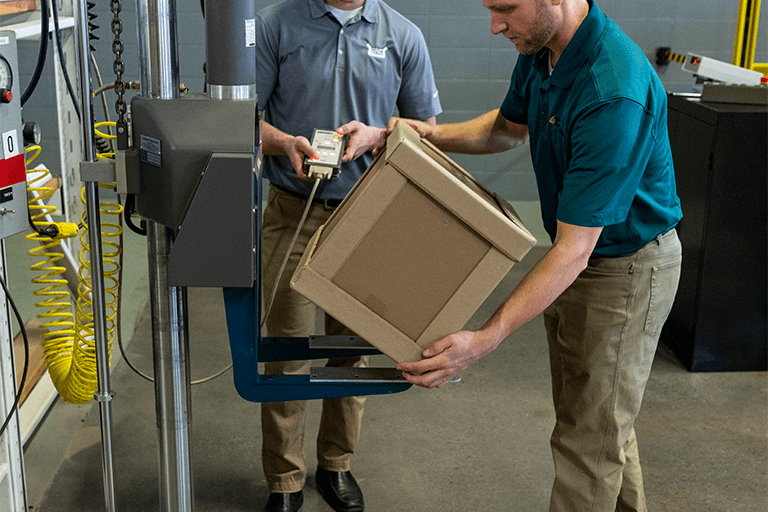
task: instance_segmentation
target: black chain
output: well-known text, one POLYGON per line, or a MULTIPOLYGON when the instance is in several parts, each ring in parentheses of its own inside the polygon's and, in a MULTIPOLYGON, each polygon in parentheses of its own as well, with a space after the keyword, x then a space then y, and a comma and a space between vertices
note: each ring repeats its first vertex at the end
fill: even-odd
POLYGON ((118 117, 116 124, 118 149, 127 149, 128 143, 128 137, 127 124, 125 119, 125 115, 127 111, 127 105, 124 98, 126 88, 123 79, 123 74, 125 71, 125 65, 122 59, 122 54, 124 50, 124 45, 121 39, 121 35, 123 30, 123 25, 119 15, 122 9, 121 0, 110 0, 110 9, 114 16, 111 23, 111 29, 114 35, 112 49, 115 56, 113 67, 115 78, 114 90, 117 95, 117 99, 115 106, 118 117))

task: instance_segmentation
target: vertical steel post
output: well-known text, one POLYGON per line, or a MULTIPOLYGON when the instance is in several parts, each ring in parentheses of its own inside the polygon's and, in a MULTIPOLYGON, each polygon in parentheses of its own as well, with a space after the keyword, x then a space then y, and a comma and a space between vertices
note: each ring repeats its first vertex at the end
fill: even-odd
POLYGON ((175 0, 137 0, 138 34, 138 40, 140 64, 141 95, 148 98, 171 99, 179 98, 179 69, 176 13, 175 0))
MULTIPOLYGON (((0 289, 0 406, 4 415, 15 408, 15 413, 9 421, 6 431, 0 438, 0 468, 4 469, 0 473, 0 510, 27 510, 27 498, 23 446, 19 425, 19 409, 15 404, 17 379, 14 362, 13 324, 10 303, 11 297, 7 297, 4 290, 0 289)), ((0 275, 5 283, 8 283, 5 244, 5 240, 0 237, 0 275)))
MULTIPOLYGON (((110 384, 108 341, 107 335, 105 290, 104 285, 98 186, 96 182, 86 182, 85 187, 85 194, 89 231, 92 309, 97 366, 98 388, 95 397, 99 403, 102 447, 102 463, 105 501, 107 511, 111 512, 116 510, 112 445, 112 421, 111 402, 113 395, 110 384)), ((78 56, 80 64, 81 102, 84 161, 93 163, 96 159, 94 143, 92 96, 89 62, 89 41, 87 11, 85 0, 79 0, 75 2, 76 10, 75 36, 78 56)))
POLYGON ((147 229, 155 372, 154 371, 158 437, 160 510, 171 512, 193 510, 193 492, 191 474, 190 445, 191 400, 188 348, 186 288, 168 286, 168 255, 171 247, 170 232, 165 226, 152 222, 147 222, 147 229))
MULTIPOLYGON (((160 510, 170 512, 193 510, 193 498, 190 453, 191 398, 188 353, 189 348, 186 306, 186 289, 168 286, 168 257, 172 243, 172 232, 166 227, 154 222, 147 222, 148 257, 154 353, 156 412, 157 417, 160 489, 160 510)), ((141 89, 142 97, 175 100, 179 94, 179 83, 176 9, 174 0, 137 0, 141 89)))
POLYGON ((256 11, 255 0, 241 0, 230 2, 205 0, 206 56, 206 79, 210 99, 248 100, 256 98, 255 73, 255 15, 256 11))

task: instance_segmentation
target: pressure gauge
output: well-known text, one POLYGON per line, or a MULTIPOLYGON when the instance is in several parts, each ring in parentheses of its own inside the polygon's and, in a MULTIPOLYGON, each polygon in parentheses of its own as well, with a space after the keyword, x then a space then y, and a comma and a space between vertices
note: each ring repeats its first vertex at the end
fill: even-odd
POLYGON ((10 91, 12 87, 13 81, 13 75, 12 70, 10 64, 6 58, 0 54, 0 89, 4 89, 10 91))

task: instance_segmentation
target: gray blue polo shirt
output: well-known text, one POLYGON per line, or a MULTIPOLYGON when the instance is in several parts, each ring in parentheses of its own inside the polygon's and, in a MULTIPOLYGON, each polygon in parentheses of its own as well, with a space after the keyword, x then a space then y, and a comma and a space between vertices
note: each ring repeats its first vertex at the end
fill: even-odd
MULTIPOLYGON (((259 108, 264 110, 265 120, 277 128, 291 135, 302 135, 310 139, 314 128, 333 130, 355 119, 369 126, 384 127, 393 115, 425 120, 442 112, 425 39, 418 27, 380 0, 367 0, 361 12, 342 27, 322 0, 288 0, 264 9, 257 14, 256 33, 256 74, 259 108)), ((342 199, 373 160, 368 152, 354 161, 343 164, 339 178, 322 182, 316 196, 322 199, 342 199)), ((271 182, 308 196, 313 184, 298 179, 287 157, 264 156, 264 177, 271 182)))
POLYGON ((608 257, 634 253, 656 237, 674 227, 683 216, 677 196, 671 151, 668 138, 666 92, 643 51, 623 33, 618 26, 604 15, 595 2, 590 1, 590 11, 559 59, 551 75, 548 68, 549 50, 545 48, 536 55, 520 55, 513 73, 510 88, 501 108, 501 114, 510 121, 528 126, 533 164, 536 176, 545 228, 554 241, 557 220, 575 225, 604 228, 593 254, 608 257))

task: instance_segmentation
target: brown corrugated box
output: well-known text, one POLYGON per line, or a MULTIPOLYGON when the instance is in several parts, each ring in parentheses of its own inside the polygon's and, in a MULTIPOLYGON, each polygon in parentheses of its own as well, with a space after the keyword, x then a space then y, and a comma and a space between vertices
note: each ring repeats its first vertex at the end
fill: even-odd
POLYGON ((421 353, 431 341, 460 330, 515 263, 521 260, 536 242, 509 205, 478 183, 463 169, 404 123, 400 123, 388 138, 386 149, 374 162, 324 226, 319 229, 310 242, 291 280, 291 287, 319 306, 384 353, 399 362, 419 360, 421 353))

